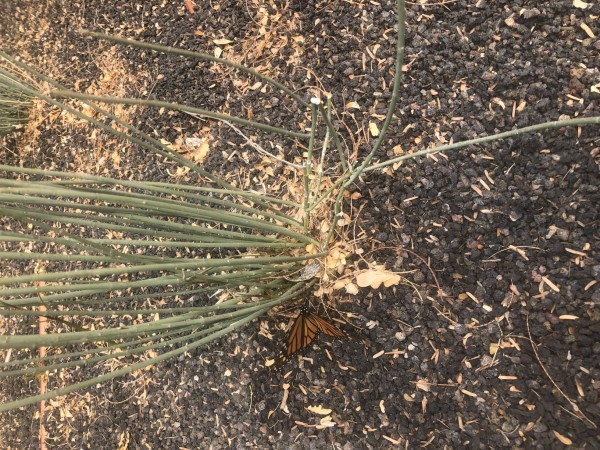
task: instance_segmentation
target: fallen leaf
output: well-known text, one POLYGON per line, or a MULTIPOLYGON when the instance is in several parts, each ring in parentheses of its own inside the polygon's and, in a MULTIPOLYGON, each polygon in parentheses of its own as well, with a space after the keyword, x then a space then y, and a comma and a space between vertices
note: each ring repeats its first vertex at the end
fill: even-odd
POLYGON ((565 445, 572 445, 573 442, 568 437, 564 436, 559 433, 555 431, 553 431, 554 434, 557 438, 559 440, 565 445))
POLYGON ((379 130, 377 126, 374 122, 370 122, 369 125, 369 130, 372 136, 375 137, 379 136, 379 130))
POLYGON ((329 415, 332 411, 331 409, 325 408, 320 405, 318 406, 310 406, 306 408, 309 412, 320 415, 329 415))
POLYGON ((356 284, 360 287, 367 287, 369 286, 375 289, 379 288, 383 282, 385 287, 389 287, 393 285, 397 285, 400 281, 401 277, 395 273, 384 270, 378 269, 369 269, 359 274, 356 278, 356 284))
POLYGON ((585 9, 591 6, 592 5, 581 0, 573 0, 573 6, 576 8, 585 9))
POLYGON ((352 283, 348 283, 345 287, 346 293, 353 295, 359 294, 358 293, 359 291, 357 286, 356 285, 352 283))
POLYGON ((584 31, 590 38, 595 38, 595 35, 588 25, 584 23, 581 23, 580 26, 584 31))
POLYGON ((191 0, 184 0, 184 4, 186 8, 190 14, 194 14, 195 12, 194 7, 198 5, 193 1, 191 0))
POLYGON ((335 422, 332 421, 332 417, 331 416, 327 416, 327 417, 322 418, 319 423, 321 424, 315 428, 320 429, 327 427, 333 427, 336 425, 335 422))
POLYGON ((431 383, 425 380, 421 379, 417 381, 416 386, 417 388, 426 392, 429 392, 431 389, 431 383))
POLYGON ((214 44, 219 45, 226 45, 232 43, 233 41, 228 39, 222 38, 224 39, 217 39, 213 40, 214 44))
POLYGON ((543 282, 547 285, 554 291, 558 293, 560 290, 558 286, 551 281, 548 277, 544 276, 542 276, 542 278, 543 282))

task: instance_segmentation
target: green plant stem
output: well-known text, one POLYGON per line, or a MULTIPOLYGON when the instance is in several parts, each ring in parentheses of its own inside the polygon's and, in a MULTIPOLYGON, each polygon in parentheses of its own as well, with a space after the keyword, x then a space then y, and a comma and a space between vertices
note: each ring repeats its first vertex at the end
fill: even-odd
POLYGON ((54 398, 64 395, 89 387, 93 386, 147 367, 190 351, 194 349, 230 333, 245 324, 257 318, 269 310, 268 306, 230 323, 225 327, 212 333, 208 336, 161 355, 115 370, 107 374, 77 383, 58 389, 37 395, 11 402, 0 404, 0 412, 29 405, 40 401, 54 398))
MULTIPOLYGON (((160 182, 121 180, 105 177, 80 173, 72 173, 42 169, 27 168, 0 164, 0 170, 31 175, 39 175, 62 179, 51 183, 75 184, 86 183, 115 186, 120 185, 138 189, 179 195, 190 198, 197 198, 192 194, 185 191, 197 192, 216 193, 224 195, 237 196, 250 200, 261 200, 296 208, 301 208, 302 204, 283 200, 263 194, 254 193, 250 191, 241 191, 237 189, 222 189, 160 182)), ((278 209, 274 212, 281 214, 285 217, 290 218, 290 216, 284 215, 278 209)))
POLYGON ((547 129, 558 128, 569 126, 589 125, 600 124, 600 117, 589 117, 587 118, 578 118, 542 123, 493 135, 441 146, 412 153, 394 158, 380 163, 374 164, 365 168, 363 172, 368 172, 392 165, 407 159, 411 159, 441 152, 443 151, 456 149, 511 137, 527 133, 542 131, 547 129))
POLYGON ((325 111, 323 104, 319 102, 319 110, 322 116, 327 127, 327 129, 333 139, 337 149, 338 149, 338 152, 343 171, 348 171, 348 163, 345 155, 343 146, 339 138, 337 131, 333 125, 330 118, 331 104, 330 98, 328 98, 328 107, 327 111, 325 111))
MULTIPOLYGON (((188 229, 192 233, 202 233, 201 229, 183 224, 174 224, 170 222, 143 216, 139 214, 139 209, 131 210, 125 209, 119 214, 120 206, 108 207, 50 199, 32 195, 51 195, 59 197, 78 199, 84 197, 89 200, 119 205, 143 208, 154 214, 202 220, 219 224, 220 223, 287 236, 302 242, 310 243, 311 238, 294 230, 245 215, 197 205, 189 205, 175 202, 169 199, 162 199, 150 196, 144 196, 140 199, 133 195, 129 196, 115 195, 109 191, 93 192, 82 192, 76 189, 62 189, 58 186, 53 186, 51 191, 46 185, 40 187, 0 188, 0 202, 20 203, 58 207, 76 207, 83 210, 94 211, 115 216, 121 216, 133 223, 154 224, 159 230, 161 222, 170 230, 181 230, 188 229)), ((224 234, 222 230, 211 230, 209 234, 224 234)), ((239 238, 244 239, 244 233, 239 233, 239 238)))
POLYGON ((195 107, 168 102, 155 100, 147 100, 132 98, 121 98, 105 96, 99 96, 84 94, 69 90, 54 90, 50 92, 50 96, 54 98, 73 98, 81 100, 86 100, 109 104, 117 104, 147 106, 170 109, 199 115, 222 121, 227 121, 273 133, 300 139, 308 139, 309 135, 305 133, 299 133, 261 123, 240 118, 195 107))
POLYGON ((399 95, 400 86, 402 78, 402 68, 404 60, 405 48, 405 23, 406 13, 404 0, 397 0, 397 32, 396 55, 395 73, 391 99, 386 116, 378 137, 371 151, 360 165, 355 169, 349 172, 349 177, 344 183, 343 190, 350 186, 360 175, 368 165, 382 144, 394 115, 395 110, 399 95))
MULTIPOLYGON (((308 149, 303 170, 304 194, 303 196, 304 200, 303 204, 304 214, 304 230, 307 231, 309 226, 309 219, 308 208, 310 196, 310 175, 312 172, 312 158, 314 147, 317 124, 317 104, 313 102, 319 99, 311 99, 311 129, 308 149)), ((317 244, 315 241, 313 244, 317 244)))
MULTIPOLYGON (((314 196, 317 196, 320 191, 321 184, 323 173, 323 169, 328 148, 329 141, 331 134, 331 128, 329 126, 326 128, 326 132, 321 152, 321 156, 319 162, 317 173, 317 179, 315 185, 314 196)), ((327 99, 327 110, 325 114, 326 116, 330 115, 332 106, 330 96, 327 99)), ((309 211, 315 199, 311 198, 311 204, 309 204, 309 211)), ((328 117, 330 122, 330 117, 328 117)))

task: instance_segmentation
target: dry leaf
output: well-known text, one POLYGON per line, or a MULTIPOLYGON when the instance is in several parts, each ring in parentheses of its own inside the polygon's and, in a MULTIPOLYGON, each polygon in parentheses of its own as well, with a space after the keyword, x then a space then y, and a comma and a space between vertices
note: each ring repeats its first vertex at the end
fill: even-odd
POLYGON ((289 410, 287 404, 287 402, 289 394, 289 384, 285 383, 283 385, 284 394, 283 392, 282 400, 280 404, 280 409, 286 413, 289 414, 289 410))
POLYGON ((233 41, 228 39, 222 38, 224 39, 217 39, 213 40, 214 44, 219 45, 226 45, 232 43, 233 41))
POLYGON ((542 278, 543 282, 547 285, 554 291, 558 293, 560 290, 558 286, 551 281, 548 277, 544 276, 542 276, 542 278))
POLYGON ((329 415, 332 411, 331 409, 325 408, 320 405, 318 406, 310 406, 306 408, 309 412, 320 415, 329 415))
POLYGON ((374 122, 370 122, 369 125, 369 130, 372 136, 375 137, 379 136, 379 130, 377 126, 374 122))
POLYGON ((584 23, 581 23, 580 26, 584 31, 590 38, 595 38, 595 35, 588 25, 584 23))
POLYGON ((352 283, 348 283, 345 287, 346 293, 353 295, 359 294, 358 293, 359 291, 357 286, 356 285, 352 283))
POLYGON ((477 394, 474 393, 465 389, 460 389, 461 392, 468 396, 473 397, 477 397, 477 394))
POLYGON ((592 6, 591 4, 584 2, 581 0, 573 0, 573 6, 576 8, 585 9, 592 6))
POLYGON ((345 105, 345 109, 349 110, 350 109, 360 109, 360 107, 358 103, 354 101, 350 102, 349 102, 345 105))
POLYGON ((560 315, 558 318, 561 320, 575 320, 579 319, 579 317, 574 315, 560 315))
POLYGON ((374 289, 378 289, 381 285, 383 283, 385 287, 389 287, 393 285, 397 285, 401 280, 400 276, 394 273, 385 270, 377 269, 369 269, 359 274, 356 278, 356 284, 360 287, 366 287, 370 286, 374 289))
POLYGON ((573 442, 567 437, 562 435, 556 431, 553 431, 554 434, 557 438, 559 440, 565 445, 572 445, 573 442))
POLYGON ((267 359, 265 363, 265 367, 270 367, 274 365, 275 363, 275 359, 267 359))
POLYGON ((193 150, 190 154, 194 162, 199 163, 203 163, 207 156, 210 150, 210 148, 208 140, 203 140, 203 142, 193 150))
POLYGON ((315 428, 320 429, 327 427, 333 427, 336 425, 335 422, 332 421, 332 417, 330 416, 328 416, 323 418, 319 421, 320 425, 315 428))
POLYGON ((421 379, 417 381, 416 386, 417 388, 426 392, 429 392, 431 389, 431 383, 423 379, 421 379))
POLYGON ((186 8, 190 14, 194 14, 195 12, 194 7, 198 5, 192 0, 184 0, 184 4, 186 8))

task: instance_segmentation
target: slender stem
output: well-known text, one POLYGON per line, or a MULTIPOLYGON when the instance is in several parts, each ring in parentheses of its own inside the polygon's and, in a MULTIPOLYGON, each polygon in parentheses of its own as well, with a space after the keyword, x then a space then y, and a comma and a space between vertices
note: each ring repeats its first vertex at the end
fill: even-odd
MULTIPOLYGON (((323 173, 323 170, 325 159, 329 144, 329 140, 331 135, 331 131, 330 127, 327 127, 325 136, 321 152, 321 156, 319 162, 317 170, 317 180, 315 184, 314 197, 318 196, 320 190, 323 173)), ((327 106, 328 106, 326 114, 328 116, 331 112, 331 99, 329 96, 327 99, 327 106)), ((309 210, 312 205, 313 204, 309 205, 309 210)), ((315 200, 311 199, 311 203, 315 200)))
POLYGON ((194 114, 211 118, 222 121, 227 121, 286 136, 302 139, 308 139, 310 135, 303 133, 295 132, 261 123, 247 120, 241 118, 181 104, 155 100, 147 100, 132 98, 121 98, 105 96, 99 96, 84 94, 69 90, 54 90, 50 92, 50 96, 56 98, 74 98, 82 100, 87 100, 110 104, 139 105, 170 109, 194 114))
POLYGON ((331 121, 330 115, 331 109, 331 99, 327 98, 327 104, 328 108, 326 112, 322 103, 319 104, 319 109, 327 127, 328 132, 330 133, 338 150, 340 161, 342 165, 342 169, 345 171, 348 170, 348 163, 346 159, 343 146, 339 138, 337 131, 333 125, 331 121))
MULTIPOLYGON (((122 267, 100 268, 72 271, 45 273, 0 278, 0 285, 7 285, 43 281, 47 282, 56 281, 62 281, 66 279, 79 278, 91 276, 95 277, 124 274, 158 272, 177 272, 186 269, 217 267, 225 265, 242 267, 249 264, 273 264, 304 261, 327 256, 323 252, 314 255, 270 257, 238 258, 208 259, 197 261, 172 263, 150 264, 122 267)), ((62 285, 50 286, 36 286, 36 292, 43 292, 55 290, 67 290, 66 286, 62 285)), ((3 290, 4 295, 15 295, 19 293, 21 288, 3 290), (12 294, 5 294, 8 290, 12 294)))
MULTIPOLYGON (((135 188, 143 190, 153 190, 165 193, 177 193, 177 195, 194 198, 192 195, 185 191, 215 193, 226 195, 237 196, 251 200, 262 200, 270 203, 279 204, 295 208, 301 208, 302 204, 283 200, 263 194, 254 193, 250 191, 241 191, 236 188, 232 189, 222 189, 162 182, 122 180, 82 173, 73 173, 43 169, 39 169, 20 167, 0 164, 0 170, 31 175, 39 175, 61 179, 70 178, 70 181, 62 181, 66 184, 73 183, 78 184, 84 180, 90 183, 113 185, 121 185, 135 188)), ((277 212, 281 214, 281 211, 275 210, 277 212)))
POLYGON ((382 144, 387 132, 389 126, 394 115, 395 108, 399 97, 400 84, 402 77, 402 67, 404 59, 405 49, 405 21, 406 13, 404 0, 397 0, 397 35, 396 56, 395 73, 391 100, 388 109, 386 117, 378 138, 370 152, 358 168, 352 170, 349 178, 344 184, 344 189, 353 183, 356 179, 364 170, 368 165, 382 144))
POLYGON ((542 123, 497 134, 474 139, 457 143, 450 144, 419 151, 398 157, 366 167, 363 172, 371 171, 395 164, 406 159, 411 159, 441 152, 443 151, 456 149, 492 141, 504 139, 522 134, 540 131, 548 129, 570 126, 589 125, 600 124, 600 116, 598 117, 578 118, 542 123))
POLYGON ((164 353, 160 355, 113 371, 102 376, 90 379, 38 395, 32 396, 11 402, 0 404, 0 412, 29 405, 35 403, 71 393, 84 388, 93 386, 147 367, 190 351, 229 333, 258 317, 268 311, 269 307, 265 307, 236 321, 231 323, 226 327, 214 332, 208 336, 174 350, 164 353))
POLYGON ((308 210, 310 194, 310 175, 312 171, 312 158, 315 140, 315 137, 317 125, 317 106, 320 102, 320 100, 316 98, 311 98, 311 127, 309 144, 303 171, 304 191, 304 231, 308 230, 309 224, 309 215, 308 210))

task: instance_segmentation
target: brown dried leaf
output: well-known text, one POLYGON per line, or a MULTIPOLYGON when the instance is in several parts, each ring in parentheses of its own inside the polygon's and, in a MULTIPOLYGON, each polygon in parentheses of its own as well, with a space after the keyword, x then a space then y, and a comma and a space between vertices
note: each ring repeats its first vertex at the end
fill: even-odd
POLYGON ((374 122, 370 122, 369 124, 369 128, 370 134, 374 137, 378 137, 379 135, 379 130, 377 126, 374 122))
POLYGON ((423 379, 419 379, 416 384, 416 386, 417 388, 426 392, 429 392, 431 389, 431 383, 423 379))
POLYGON ((214 44, 219 45, 226 45, 231 43, 234 41, 227 39, 223 38, 221 39, 217 39, 213 40, 214 44))
POLYGON ((332 411, 331 409, 325 408, 320 405, 318 406, 310 406, 306 408, 309 412, 320 415, 329 415, 332 411))
POLYGON ((572 315, 560 315, 558 318, 561 320, 578 320, 579 318, 578 316, 572 315))
POLYGON ((376 268, 367 270, 359 274, 356 278, 356 284, 360 287, 367 287, 369 286, 374 289, 379 288, 383 283, 385 287, 396 285, 400 282, 401 278, 400 276, 392 272, 387 271, 383 269, 376 268))
POLYGON ((576 8, 585 9, 592 6, 592 5, 581 0, 573 0, 573 6, 576 8))
POLYGON ((556 431, 553 431, 554 434, 559 441, 565 445, 572 445, 573 442, 567 437, 562 435, 556 431))

